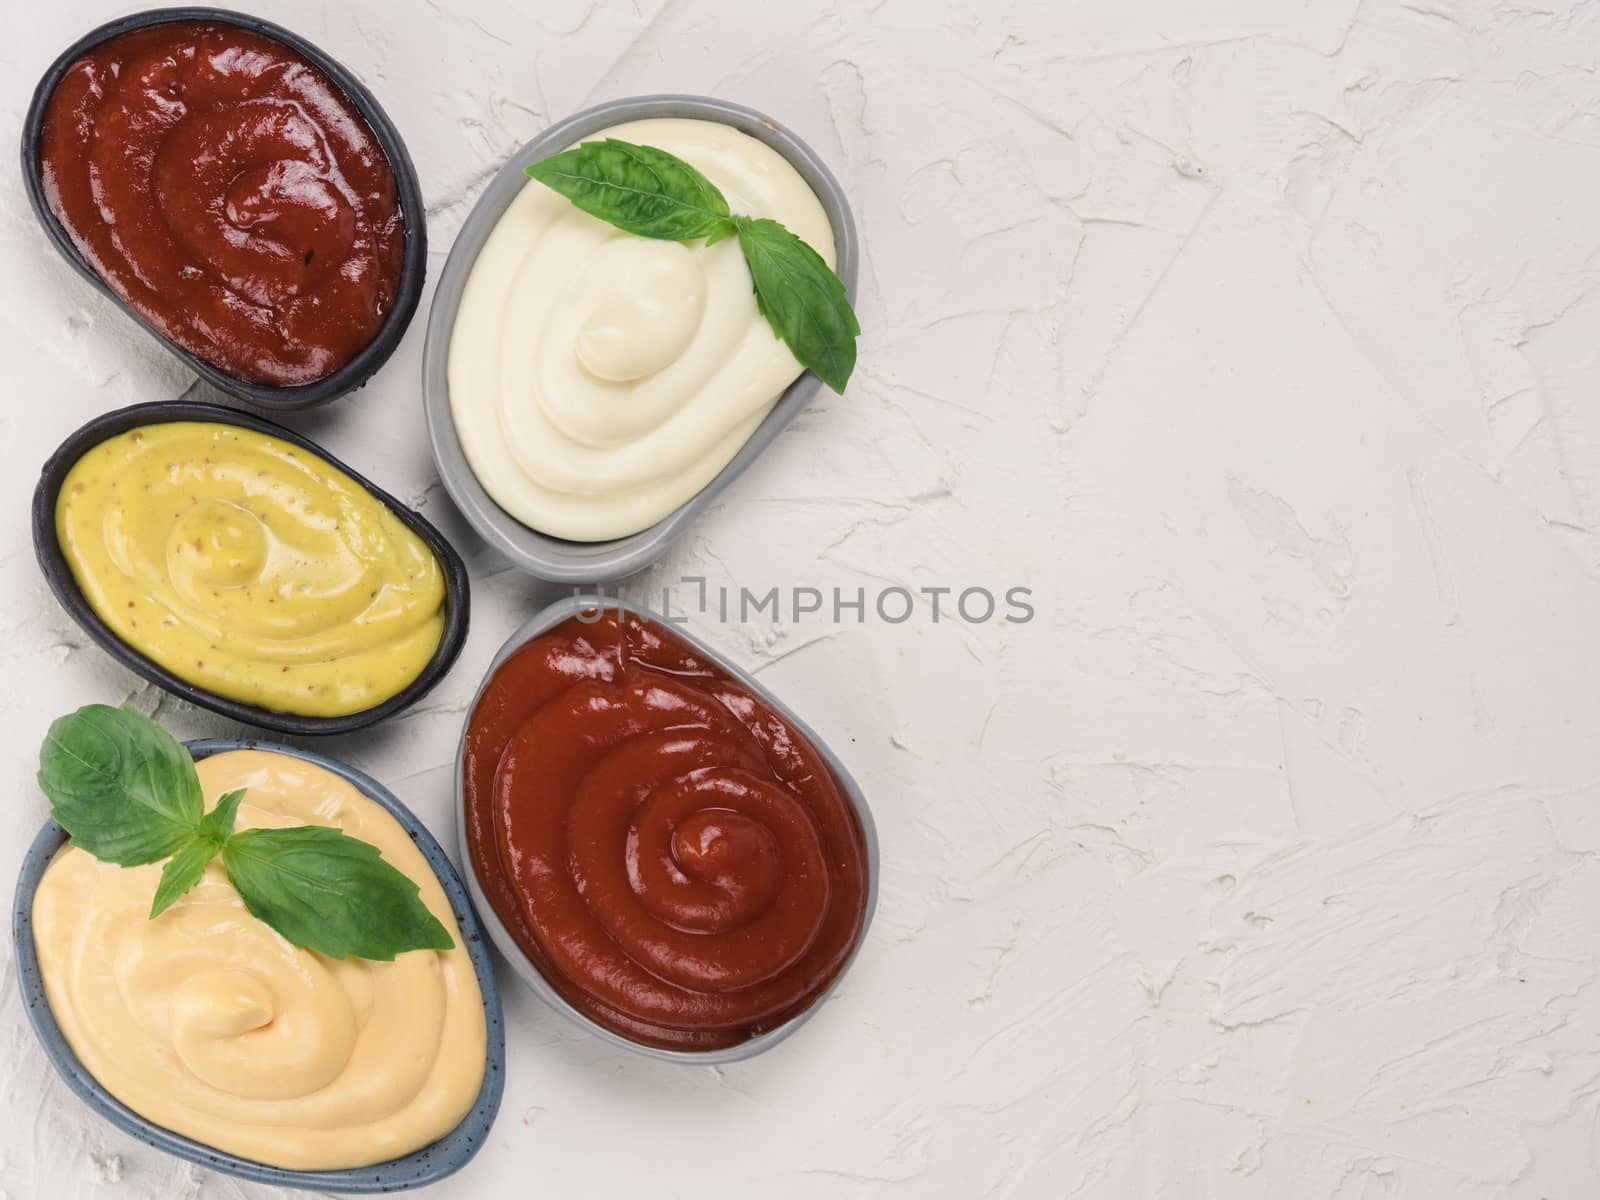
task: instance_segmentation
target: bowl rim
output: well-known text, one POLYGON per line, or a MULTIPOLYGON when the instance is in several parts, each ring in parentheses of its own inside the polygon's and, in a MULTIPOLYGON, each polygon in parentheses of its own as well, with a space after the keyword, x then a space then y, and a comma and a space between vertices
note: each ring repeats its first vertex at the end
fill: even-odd
POLYGON ((684 117, 721 123, 762 140, 794 166, 821 203, 833 229, 839 274, 853 303, 856 297, 860 252, 855 222, 845 191, 819 155, 794 132, 753 108, 712 97, 688 94, 653 94, 613 100, 578 112, 551 125, 509 157, 484 188, 461 225, 437 279, 427 318, 423 352, 423 401, 435 463, 447 493, 478 534, 524 572, 550 582, 584 584, 610 583, 652 565, 691 521, 751 465, 822 389, 822 381, 806 369, 790 384, 735 456, 698 492, 657 523, 629 535, 594 543, 554 538, 521 523, 496 504, 473 473, 456 434, 448 387, 449 344, 465 284, 489 235, 526 180, 523 166, 608 127, 628 121, 665 117, 684 117))
POLYGON ((862 789, 834 751, 794 711, 744 669, 688 631, 685 622, 669 618, 620 597, 592 594, 563 598, 538 611, 509 636, 496 653, 466 710, 455 758, 454 801, 457 848, 463 866, 462 877, 492 942, 519 978, 547 1005, 607 1043, 662 1061, 698 1066, 721 1065, 755 1057, 787 1039, 820 1010, 853 967, 867 939, 879 900, 880 850, 874 817, 862 789), (735 1046, 700 1051, 667 1049, 639 1043, 603 1026, 569 1003, 546 979, 535 962, 524 953, 484 893, 468 843, 463 780, 466 734, 482 694, 501 665, 525 644, 580 611, 600 607, 627 612, 667 627, 695 652, 729 675, 795 728, 824 761, 856 815, 864 837, 867 885, 861 926, 852 949, 830 983, 810 1004, 780 1025, 735 1046))
POLYGON ((464 1167, 481 1149, 501 1105, 505 1080, 505 1044, 503 1010, 491 960, 476 913, 456 869, 424 823, 388 789, 361 770, 313 751, 251 738, 204 738, 184 742, 196 761, 232 750, 257 749, 301 759, 339 775, 390 814, 413 839, 441 885, 461 931, 485 1007, 486 1068, 476 1101, 456 1126, 442 1138, 407 1155, 364 1167, 309 1171, 276 1167, 221 1151, 159 1125, 116 1099, 80 1062, 56 1022, 45 991, 32 932, 32 902, 43 873, 68 838, 54 819, 48 819, 25 854, 14 896, 12 935, 18 988, 32 1029, 56 1073, 75 1095, 108 1122, 142 1142, 183 1159, 246 1180, 279 1186, 362 1194, 406 1190, 434 1183, 464 1167))
POLYGON ((228 717, 280 733, 311 736, 342 734, 373 725, 410 707, 443 680, 457 660, 466 641, 470 620, 470 581, 464 561, 442 533, 425 518, 310 439, 265 418, 221 405, 182 400, 141 403, 98 415, 68 435, 43 465, 32 497, 32 533, 36 560, 52 594, 83 631, 119 663, 175 696, 228 717), (320 717, 278 712, 218 694, 182 679, 118 637, 90 605, 67 564, 56 532, 55 511, 60 489, 69 471, 85 453, 105 440, 139 426, 187 421, 231 424, 300 446, 343 473, 387 508, 428 545, 445 575, 445 626, 438 646, 422 671, 407 687, 370 708, 342 716, 320 717))
POLYGON ((420 302, 427 268, 426 214, 419 176, 397 127, 368 88, 339 61, 302 36, 275 23, 250 14, 217 7, 181 6, 142 10, 101 23, 76 40, 51 62, 35 87, 22 124, 20 151, 23 182, 32 210, 50 241, 66 261, 124 314, 198 376, 224 393, 268 411, 291 411, 325 404, 362 386, 386 363, 402 340, 420 302), (348 362, 321 380, 285 387, 243 381, 173 342, 118 296, 83 255, 49 206, 43 183, 38 145, 47 103, 68 68, 84 54, 113 37, 138 28, 188 21, 230 24, 277 40, 303 56, 332 80, 366 122, 388 160, 396 180, 397 203, 405 223, 403 259, 393 305, 369 343, 348 362))

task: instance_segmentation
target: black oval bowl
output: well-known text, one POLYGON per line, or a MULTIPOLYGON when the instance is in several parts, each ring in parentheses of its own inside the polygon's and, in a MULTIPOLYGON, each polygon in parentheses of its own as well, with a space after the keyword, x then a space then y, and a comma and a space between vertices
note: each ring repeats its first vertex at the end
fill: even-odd
POLYGON ((432 524, 309 439, 262 418, 217 405, 176 401, 140 404, 101 415, 70 434, 45 463, 32 500, 32 532, 37 561, 51 591, 77 624, 112 657, 140 676, 179 697, 239 721, 283 733, 299 735, 335 735, 367 727, 406 709, 429 691, 449 672, 464 644, 469 626, 470 596, 467 568, 457 552, 432 524), (280 712, 225 697, 183 680, 121 640, 95 612, 77 584, 59 544, 55 523, 56 502, 65 476, 85 453, 104 440, 139 426, 185 421, 224 423, 259 432, 305 449, 344 473, 382 503, 426 543, 440 564, 445 576, 445 624, 438 648, 420 675, 404 689, 376 706, 343 716, 319 717, 280 712))
POLYGON ((62 256, 112 302, 195 373, 221 391, 266 410, 296 410, 325 403, 363 386, 394 352, 414 314, 421 295, 426 268, 426 217, 418 176, 400 134, 370 91, 342 64, 294 32, 251 15, 211 7, 177 7, 150 10, 114 19, 86 33, 57 57, 37 84, 24 119, 21 143, 22 172, 29 201, 43 229, 62 256), (38 144, 47 102, 70 65, 102 42, 135 28, 181 21, 205 21, 232 25, 275 39, 302 55, 325 73, 346 96, 369 125, 396 177, 398 203, 405 223, 405 241, 400 278, 392 308, 372 340, 351 361, 323 379, 305 385, 285 387, 245 382, 200 358, 160 333, 117 295, 86 260, 47 203, 40 170, 38 144))

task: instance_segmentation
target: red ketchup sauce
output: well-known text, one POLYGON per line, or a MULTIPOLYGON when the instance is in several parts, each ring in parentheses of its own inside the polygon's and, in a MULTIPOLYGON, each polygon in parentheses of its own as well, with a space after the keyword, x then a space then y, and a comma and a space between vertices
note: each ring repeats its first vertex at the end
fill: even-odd
POLYGON ((282 42, 225 23, 175 22, 140 28, 107 39, 70 66, 48 99, 39 140, 41 176, 49 206, 93 269, 140 316, 177 345, 244 382, 279 386, 304 385, 328 376, 369 345, 395 300, 404 252, 404 228, 392 166, 356 107, 321 70, 282 42))
POLYGON ((868 882, 864 834, 854 808, 811 743, 766 704, 657 623, 608 609, 592 624, 574 617, 522 647, 495 672, 472 713, 466 736, 464 775, 468 852, 491 905, 542 974, 567 1001, 607 1029, 650 1046, 697 1050, 733 1046, 782 1023, 813 1003, 842 969, 862 931, 868 882))

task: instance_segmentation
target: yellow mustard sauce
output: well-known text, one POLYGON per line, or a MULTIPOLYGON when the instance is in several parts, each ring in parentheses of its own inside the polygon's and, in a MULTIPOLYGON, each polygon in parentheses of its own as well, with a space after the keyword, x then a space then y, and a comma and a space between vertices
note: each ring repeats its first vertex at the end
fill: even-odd
POLYGON ((56 508, 56 532, 68 565, 89 604, 122 641, 185 681, 235 700, 300 716, 337 716, 365 710, 400 692, 423 671, 442 639, 444 575, 429 547, 378 498, 312 452, 255 431, 222 423, 176 422, 139 427, 102 442, 79 459, 63 482, 56 508))
POLYGON ((330 958, 298 948, 250 914, 216 858, 197 885, 154 920, 148 917, 163 865, 121 868, 68 845, 51 862, 37 888, 32 909, 34 942, 51 1011, 78 1060, 115 1098, 166 1129, 227 1152, 286 1169, 321 1170, 363 1166, 398 1158, 433 1142, 455 1127, 475 1103, 486 1070, 487 1024, 477 978, 447 897, 422 853, 396 820, 347 781, 315 764, 268 751, 244 750, 214 755, 196 764, 208 811, 228 791, 244 787, 236 829, 326 824, 378 847, 386 861, 417 883, 421 900, 452 936, 452 951, 411 950, 388 962, 330 958))

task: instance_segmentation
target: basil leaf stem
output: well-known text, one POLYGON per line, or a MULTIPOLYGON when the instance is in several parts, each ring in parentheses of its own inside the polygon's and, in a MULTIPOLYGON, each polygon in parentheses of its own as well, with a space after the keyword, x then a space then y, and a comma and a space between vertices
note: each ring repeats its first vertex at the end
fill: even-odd
POLYGON ((202 818, 194 836, 180 848, 164 866, 150 914, 152 919, 158 916, 201 880, 208 864, 222 848, 231 834, 237 808, 245 792, 242 788, 221 796, 213 810, 202 818))

